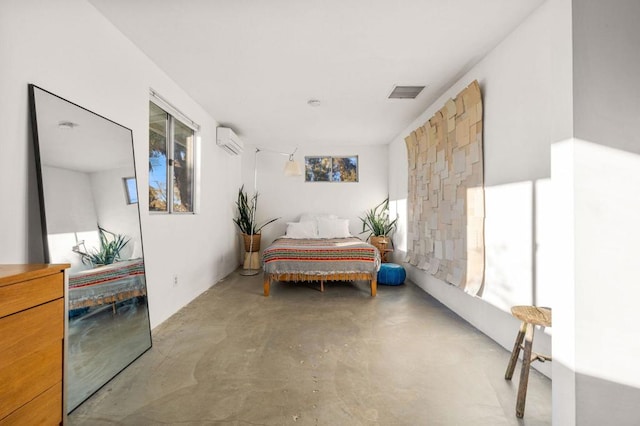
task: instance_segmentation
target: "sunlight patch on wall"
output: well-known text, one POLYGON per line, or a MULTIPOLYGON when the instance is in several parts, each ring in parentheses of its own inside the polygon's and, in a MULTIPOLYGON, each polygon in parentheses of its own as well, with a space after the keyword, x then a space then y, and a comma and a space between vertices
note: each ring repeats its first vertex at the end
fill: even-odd
POLYGON ((485 283, 481 297, 488 302, 508 312, 513 305, 527 305, 532 303, 532 255, 533 209, 532 182, 528 181, 489 187, 485 188, 486 211, 485 228, 485 246, 486 260, 485 283))
POLYGON ((53 234, 48 234, 47 239, 50 256, 50 263, 57 264, 69 263, 71 266, 69 273, 88 269, 88 267, 82 264, 81 257, 72 251, 73 247, 80 245, 81 250, 88 250, 97 248, 100 244, 99 236, 97 230, 93 231, 84 231, 53 234))
POLYGON ((391 200, 389 203, 389 210, 391 219, 392 218, 398 217, 397 227, 393 237, 393 240, 396 250, 406 253, 407 249, 407 199, 400 199, 398 200, 391 200))

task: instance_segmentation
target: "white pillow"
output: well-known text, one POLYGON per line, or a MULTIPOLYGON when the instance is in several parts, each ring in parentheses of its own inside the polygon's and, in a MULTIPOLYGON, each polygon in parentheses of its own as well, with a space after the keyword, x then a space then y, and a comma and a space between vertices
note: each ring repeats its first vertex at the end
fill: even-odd
POLYGON ((320 217, 322 218, 318 218, 318 234, 319 238, 345 238, 351 236, 349 230, 349 219, 331 219, 320 217))
POLYGON ((297 223, 293 222, 287 223, 286 234, 288 238, 300 239, 307 238, 318 238, 316 222, 306 221, 308 222, 301 222, 297 223))

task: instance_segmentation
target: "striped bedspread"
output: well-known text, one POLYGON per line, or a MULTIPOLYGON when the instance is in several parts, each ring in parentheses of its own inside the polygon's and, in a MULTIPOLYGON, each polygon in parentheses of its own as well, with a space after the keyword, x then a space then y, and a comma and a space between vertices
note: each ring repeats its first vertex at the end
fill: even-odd
POLYGON ((144 271, 144 263, 142 259, 135 259, 115 263, 80 272, 69 276, 69 289, 68 298, 70 310, 119 302, 135 297, 146 296, 146 284, 144 271))
POLYGON ((263 253, 264 272, 271 274, 302 274, 325 275, 348 273, 376 272, 380 264, 380 256, 378 250, 373 246, 355 237, 347 238, 325 239, 300 239, 280 238, 275 240, 263 253))
POLYGON ((101 266, 93 269, 80 272, 69 277, 69 288, 72 289, 99 284, 107 282, 119 280, 127 277, 139 275, 144 275, 144 263, 142 259, 131 260, 119 262, 109 265, 101 266))

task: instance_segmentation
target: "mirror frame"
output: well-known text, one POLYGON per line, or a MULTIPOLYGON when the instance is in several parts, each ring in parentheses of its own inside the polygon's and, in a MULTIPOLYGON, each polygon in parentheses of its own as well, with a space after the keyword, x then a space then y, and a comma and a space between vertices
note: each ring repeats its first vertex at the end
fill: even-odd
MULTIPOLYGON (((136 180, 136 192, 137 188, 137 171, 135 157, 135 147, 132 130, 118 123, 53 93, 34 84, 29 84, 28 87, 31 130, 33 141, 37 180, 44 262, 51 263, 51 256, 48 238, 48 231, 43 173, 43 165, 41 155, 41 138, 38 127, 38 109, 36 103, 36 89, 56 98, 121 128, 127 131, 130 136, 131 152, 133 163, 133 176, 136 180)), ((74 407, 67 407, 69 347, 69 294, 68 275, 66 273, 64 294, 65 300, 64 339, 63 393, 64 415, 68 414, 77 408, 105 385, 153 347, 153 342, 150 324, 150 316, 148 300, 148 289, 141 217, 139 203, 135 202, 137 209, 137 214, 140 243, 140 254, 143 261, 142 268, 144 278, 146 315, 149 345, 121 368, 113 373, 104 383, 100 383, 95 389, 74 407)), ((124 189, 127 190, 125 182, 123 180, 124 189)), ((127 197, 126 193, 123 198, 127 197)))

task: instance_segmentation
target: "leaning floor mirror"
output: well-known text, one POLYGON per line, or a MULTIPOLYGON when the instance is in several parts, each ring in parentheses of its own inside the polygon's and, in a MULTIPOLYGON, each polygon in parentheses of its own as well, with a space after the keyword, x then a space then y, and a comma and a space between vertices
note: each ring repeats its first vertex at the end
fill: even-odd
POLYGON ((137 200, 132 134, 131 130, 36 86, 30 84, 29 91, 40 195, 45 263, 70 263, 66 293, 67 318, 65 366, 66 408, 69 413, 152 346, 151 339, 139 210, 137 200))

